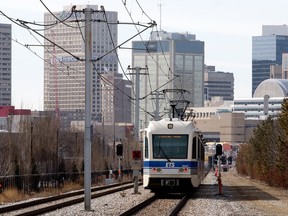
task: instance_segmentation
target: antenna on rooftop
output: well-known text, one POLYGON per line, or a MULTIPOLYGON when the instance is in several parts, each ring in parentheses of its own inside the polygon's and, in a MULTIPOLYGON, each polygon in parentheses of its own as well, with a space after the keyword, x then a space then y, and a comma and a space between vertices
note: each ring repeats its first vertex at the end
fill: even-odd
POLYGON ((160 31, 162 31, 161 24, 162 26, 162 11, 163 3, 162 5, 161 0, 160 1, 160 3, 158 5, 160 12, 160 31))

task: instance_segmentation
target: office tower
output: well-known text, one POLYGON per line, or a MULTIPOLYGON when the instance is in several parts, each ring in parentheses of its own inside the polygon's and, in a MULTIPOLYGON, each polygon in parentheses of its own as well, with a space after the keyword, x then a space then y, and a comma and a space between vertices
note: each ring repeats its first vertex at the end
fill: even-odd
POLYGON ((102 97, 102 116, 104 120, 105 124, 122 123, 131 123, 131 92, 132 86, 130 81, 123 79, 122 74, 115 73, 111 72, 107 72, 107 73, 102 75, 101 83, 102 97))
POLYGON ((11 25, 9 24, 0 24, 0 106, 11 106, 11 51, 12 47, 11 42, 11 25))
MULTIPOLYGON (((201 107, 204 103, 203 98, 204 60, 204 42, 202 41, 196 40, 196 36, 188 33, 170 33, 163 31, 158 32, 152 32, 149 41, 132 41, 132 68, 140 67, 144 69, 147 65, 148 71, 141 70, 140 79, 140 126, 147 126, 148 122, 156 116, 164 117, 168 117, 167 112, 167 108, 170 108, 169 105, 164 106, 163 94, 163 90, 169 90, 169 97, 165 99, 176 103, 182 100, 186 100, 190 101, 190 106, 201 107), (171 92, 170 89, 177 90, 182 89, 186 91, 183 98, 180 97, 180 91, 171 92), (159 111, 155 112, 159 107, 159 111), (146 72, 146 75, 142 74, 146 72)), ((136 76, 133 75, 134 84, 136 76)))
POLYGON ((282 56, 282 74, 281 78, 284 79, 288 79, 288 53, 283 53, 282 56))
MULTIPOLYGON (((270 78, 277 79, 281 79, 282 77, 282 65, 271 65, 270 68, 270 78)), ((282 59, 283 61, 283 56, 282 59)))
POLYGON ((233 73, 226 72, 216 71, 214 66, 205 66, 204 79, 204 99, 206 100, 210 100, 214 97, 220 97, 224 99, 222 100, 234 100, 234 77, 233 73))
POLYGON ((263 81, 270 78, 270 66, 275 65, 282 65, 282 54, 288 52, 288 25, 262 25, 262 36, 253 36, 252 39, 252 95, 253 95, 258 85, 263 81))
POLYGON ((54 111, 62 116, 62 111, 66 119, 71 117, 71 120, 83 120, 85 108, 85 48, 85 15, 82 10, 89 7, 93 9, 92 18, 92 56, 93 62, 91 78, 92 91, 91 96, 91 109, 93 121, 101 121, 101 90, 100 77, 102 73, 109 71, 115 73, 118 71, 118 65, 116 53, 112 51, 117 44, 117 25, 115 25, 118 19, 118 12, 98 11, 98 5, 77 5, 75 10, 78 12, 71 12, 72 6, 65 6, 62 11, 54 12, 51 15, 48 11, 44 16, 45 25, 50 27, 45 29, 44 36, 59 46, 57 46, 45 39, 45 47, 44 56, 45 60, 44 77, 44 111, 54 111), (108 24, 113 21, 114 25, 108 24), (106 16, 108 20, 106 23, 106 16))

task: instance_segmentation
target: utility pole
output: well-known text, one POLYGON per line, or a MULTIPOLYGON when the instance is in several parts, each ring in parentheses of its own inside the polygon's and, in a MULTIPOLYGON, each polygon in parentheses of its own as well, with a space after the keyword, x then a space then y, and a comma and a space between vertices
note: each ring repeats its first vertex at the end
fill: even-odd
POLYGON ((140 73, 141 70, 146 70, 148 69, 147 66, 144 68, 138 67, 130 68, 130 64, 128 67, 128 70, 135 70, 135 73, 128 73, 132 75, 136 75, 135 78, 135 113, 134 130, 134 137, 136 138, 136 142, 135 149, 139 149, 139 117, 140 107, 139 103, 140 93, 140 74, 143 75, 147 75, 147 73, 140 73))
MULTIPOLYGON (((140 150, 139 141, 139 117, 140 107, 139 103, 140 93, 140 72, 142 69, 146 70, 148 69, 147 66, 144 68, 139 67, 131 68, 128 65, 128 70, 135 70, 135 73, 129 73, 136 75, 135 86, 135 92, 136 96, 135 101, 135 114, 134 131, 134 135, 136 143, 133 153, 132 165, 134 185, 134 194, 138 194, 138 179, 139 171, 141 167, 139 162, 141 158, 139 158, 133 155, 139 155, 140 150)), ((145 75, 148 73, 143 73, 141 74, 145 75)))
MULTIPOLYGON (((31 121, 31 131, 30 129, 31 134, 29 135, 31 135, 30 140, 30 152, 31 156, 30 160, 31 168, 30 166, 31 170, 31 177, 30 181, 31 179, 30 183, 31 187, 33 184, 33 167, 34 163, 33 165, 34 160, 33 157, 33 121, 31 121)), ((32 187, 30 188, 29 186, 29 192, 33 191, 32 190, 32 187)))
POLYGON ((155 103, 156 105, 154 115, 154 120, 159 121, 161 119, 160 115, 159 100, 162 99, 164 99, 162 98, 164 97, 160 98, 160 94, 162 96, 164 95, 158 91, 157 91, 151 95, 156 95, 154 96, 156 97, 151 99, 155 99, 155 103))
POLYGON ((88 8, 84 9, 85 17, 85 120, 84 153, 84 199, 85 211, 91 211, 91 75, 92 45, 92 29, 91 25, 92 25, 91 19, 92 9, 88 8))

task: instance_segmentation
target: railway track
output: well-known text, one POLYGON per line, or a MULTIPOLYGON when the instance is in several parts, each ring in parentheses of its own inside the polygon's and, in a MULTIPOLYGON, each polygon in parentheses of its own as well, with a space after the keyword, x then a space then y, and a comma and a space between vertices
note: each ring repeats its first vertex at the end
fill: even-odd
MULTIPOLYGON (((26 202, 7 206, 0 208, 0 214, 6 214, 26 216, 43 214, 49 212, 65 207, 80 203, 84 201, 84 190, 80 190, 78 191, 72 192, 54 196, 44 198, 26 202)), ((96 187, 91 188, 91 199, 96 198, 128 189, 133 187, 132 182, 127 182, 125 183, 121 183, 96 187)), ((143 183, 139 183, 140 186, 143 183)))
POLYGON ((171 211, 168 215, 170 216, 174 216, 178 215, 178 214, 185 205, 190 198, 191 198, 191 194, 185 194, 171 211))
MULTIPOLYGON (((119 215, 122 216, 129 216, 134 215, 143 210, 154 203, 155 202, 160 199, 167 199, 167 196, 163 195, 159 196, 159 193, 158 196, 156 195, 129 209, 125 212, 119 215)), ((172 208, 167 211, 167 215, 172 216, 176 216, 181 210, 196 191, 197 190, 192 191, 192 192, 184 194, 175 194, 173 195, 180 196, 179 200, 172 208)), ((210 169, 206 169, 205 172, 205 177, 207 176, 210 171, 210 169)), ((155 213, 155 215, 159 215, 160 214, 155 213)), ((152 212, 150 215, 154 215, 152 212)), ((158 205, 158 207, 161 206, 163 205, 158 205)))
MULTIPOLYGON (((121 216, 127 216, 136 215, 141 211, 145 210, 147 207, 160 200, 165 200, 168 198, 165 196, 154 195, 154 196, 133 207, 129 209, 125 212, 120 215, 121 216)), ((178 215, 178 214, 185 205, 190 198, 191 198, 191 194, 180 194, 182 195, 177 195, 178 198, 180 196, 179 200, 171 209, 165 210, 169 213, 167 215, 171 216, 175 216, 178 215)), ((169 194, 168 199, 171 199, 171 195, 170 196, 169 194)), ((152 211, 150 215, 153 215, 152 211)), ((175 197, 172 198, 175 199, 175 197)))

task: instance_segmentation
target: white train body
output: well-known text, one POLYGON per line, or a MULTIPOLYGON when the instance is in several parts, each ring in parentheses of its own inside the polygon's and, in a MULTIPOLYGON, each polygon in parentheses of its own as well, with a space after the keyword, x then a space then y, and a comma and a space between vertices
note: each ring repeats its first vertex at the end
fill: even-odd
POLYGON ((172 119, 165 119, 158 121, 151 121, 146 129, 141 130, 141 134, 143 142, 143 186, 154 191, 172 190, 177 191, 187 190, 198 187, 201 183, 204 177, 204 156, 205 152, 200 132, 196 129, 191 121, 184 121, 174 118, 172 119))

